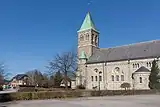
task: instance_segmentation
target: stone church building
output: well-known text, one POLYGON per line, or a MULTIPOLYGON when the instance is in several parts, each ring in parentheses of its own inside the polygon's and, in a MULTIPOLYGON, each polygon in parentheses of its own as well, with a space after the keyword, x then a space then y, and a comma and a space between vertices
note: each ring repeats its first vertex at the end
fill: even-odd
POLYGON ((121 90, 121 84, 125 83, 129 83, 131 85, 131 89, 149 89, 148 85, 149 81, 149 76, 152 64, 152 62, 155 58, 157 60, 159 65, 160 65, 159 59, 160 55, 160 40, 149 41, 121 46, 114 47, 110 48, 99 48, 99 40, 100 36, 99 32, 96 28, 91 16, 89 12, 86 16, 80 29, 78 32, 78 58, 79 56, 78 64, 78 68, 76 81, 76 85, 83 85, 89 90, 97 89, 98 90, 121 90))

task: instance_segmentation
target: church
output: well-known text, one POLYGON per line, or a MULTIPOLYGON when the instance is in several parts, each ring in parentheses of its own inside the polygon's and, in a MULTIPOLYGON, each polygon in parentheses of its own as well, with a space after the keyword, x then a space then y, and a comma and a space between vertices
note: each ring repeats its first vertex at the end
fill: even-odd
POLYGON ((99 47, 99 42, 100 34, 95 25, 91 16, 90 12, 88 12, 78 32, 78 67, 76 81, 76 85, 83 85, 88 90, 121 90, 121 84, 125 83, 129 83, 131 87, 129 88, 139 90, 149 89, 148 85, 149 81, 150 70, 151 70, 153 60, 157 59, 159 67, 160 65, 159 59, 160 55, 160 40, 156 40, 137 43, 109 48, 103 48, 103 49, 99 47))

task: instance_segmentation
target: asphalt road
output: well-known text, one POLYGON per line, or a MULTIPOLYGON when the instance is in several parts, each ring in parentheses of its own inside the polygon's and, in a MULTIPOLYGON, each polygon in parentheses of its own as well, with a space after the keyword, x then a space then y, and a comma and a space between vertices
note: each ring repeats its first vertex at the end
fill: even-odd
POLYGON ((1 104, 1 106, 0 107, 34 107, 160 107, 160 95, 141 95, 137 96, 118 96, 104 97, 100 97, 82 98, 73 99, 59 100, 46 100, 28 101, 23 101, 13 102, 6 104, 1 104))

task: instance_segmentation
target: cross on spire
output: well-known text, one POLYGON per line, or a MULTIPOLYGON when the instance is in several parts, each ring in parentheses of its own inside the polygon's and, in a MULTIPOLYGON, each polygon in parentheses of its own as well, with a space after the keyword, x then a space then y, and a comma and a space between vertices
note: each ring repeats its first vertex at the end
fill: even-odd
POLYGON ((88 0, 87 6, 88 4, 88 10, 90 10, 90 7, 93 1, 92 0, 88 0))

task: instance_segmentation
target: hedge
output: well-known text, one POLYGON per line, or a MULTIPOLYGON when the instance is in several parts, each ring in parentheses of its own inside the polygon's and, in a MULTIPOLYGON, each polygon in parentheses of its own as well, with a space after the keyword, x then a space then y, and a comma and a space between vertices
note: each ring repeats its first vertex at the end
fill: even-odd
POLYGON ((66 92, 68 91, 64 92, 52 92, 50 91, 46 92, 42 91, 44 92, 19 92, 10 94, 12 99, 15 100, 37 100, 38 99, 39 100, 48 99, 63 98, 69 98, 80 97, 81 96, 81 92, 76 91, 72 91, 66 92))
MULTIPOLYGON (((41 92, 23 92, 11 93, 3 96, 7 96, 7 100, 42 100, 47 99, 64 98, 72 98, 83 97, 100 96, 106 96, 123 95, 132 95, 149 94, 157 94, 157 92, 159 93, 158 91, 154 90, 134 90, 136 91, 130 90, 127 91, 123 90, 118 90, 112 91, 108 90, 100 91, 89 91, 83 90, 85 91, 80 90, 78 91, 51 91, 43 92, 45 91, 41 92)), ((5 97, 1 98, 4 100, 5 97)))

